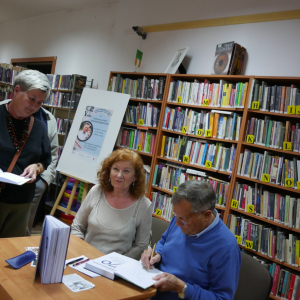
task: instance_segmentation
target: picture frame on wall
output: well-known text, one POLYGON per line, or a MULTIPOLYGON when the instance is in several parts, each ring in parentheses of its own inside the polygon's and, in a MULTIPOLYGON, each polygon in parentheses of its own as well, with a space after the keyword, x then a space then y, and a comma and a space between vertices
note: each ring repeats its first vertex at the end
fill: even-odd
POLYGON ((167 68, 164 73, 173 74, 175 74, 183 60, 189 49, 189 47, 187 47, 177 50, 175 54, 167 68))

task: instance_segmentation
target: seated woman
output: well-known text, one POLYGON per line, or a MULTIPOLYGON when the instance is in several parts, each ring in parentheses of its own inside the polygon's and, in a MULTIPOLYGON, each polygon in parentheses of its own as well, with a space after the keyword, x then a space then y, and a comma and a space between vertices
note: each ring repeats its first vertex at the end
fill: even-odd
POLYGON ((144 196, 145 192, 145 173, 142 160, 138 154, 128 149, 120 149, 113 152, 102 163, 101 169, 98 171, 99 185, 95 185, 88 193, 73 222, 71 233, 81 238, 105 254, 112 252, 116 252, 136 259, 140 259, 141 255, 148 245, 152 221, 152 206, 150 200, 144 196))

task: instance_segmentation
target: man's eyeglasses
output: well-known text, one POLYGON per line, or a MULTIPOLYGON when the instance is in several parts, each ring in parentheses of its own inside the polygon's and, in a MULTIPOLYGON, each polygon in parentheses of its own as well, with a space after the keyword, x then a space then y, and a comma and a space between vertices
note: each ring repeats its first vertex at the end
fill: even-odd
MULTIPOLYGON (((178 217, 173 211, 173 214, 183 225, 187 225, 188 224, 190 220, 183 221, 181 217, 178 217)), ((205 210, 199 214, 195 214, 198 216, 196 217, 199 217, 205 212, 209 210, 210 210, 212 209, 208 209, 206 210, 205 210)))

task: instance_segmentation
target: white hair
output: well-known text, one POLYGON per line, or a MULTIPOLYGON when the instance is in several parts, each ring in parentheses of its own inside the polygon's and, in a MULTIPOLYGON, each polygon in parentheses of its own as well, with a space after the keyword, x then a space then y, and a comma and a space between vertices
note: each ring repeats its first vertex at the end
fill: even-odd
POLYGON ((15 77, 13 88, 17 86, 19 86, 22 92, 30 91, 31 90, 36 89, 41 90, 41 91, 46 93, 46 95, 45 99, 49 96, 51 89, 51 87, 48 79, 46 75, 38 71, 34 70, 25 70, 21 72, 15 77))

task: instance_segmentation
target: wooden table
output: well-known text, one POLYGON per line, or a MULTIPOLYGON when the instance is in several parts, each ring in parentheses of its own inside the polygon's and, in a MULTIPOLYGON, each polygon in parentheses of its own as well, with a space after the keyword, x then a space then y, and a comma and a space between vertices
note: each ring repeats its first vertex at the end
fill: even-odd
MULTIPOLYGON (((85 279, 95 284, 95 287, 92 289, 75 293, 68 289, 65 285, 61 283, 42 285, 39 277, 33 283, 35 268, 29 264, 17 270, 10 267, 4 260, 13 257, 25 252, 25 247, 38 247, 40 242, 40 236, 27 237, 0 239, 0 300, 11 300, 44 299, 49 300, 60 299, 72 300, 87 299, 101 299, 105 300, 120 299, 147 299, 155 295, 156 289, 151 287, 146 290, 137 287, 132 284, 121 279, 117 279, 113 281, 101 276, 100 277, 92 278, 67 266, 63 275, 76 273, 85 279)), ((103 255, 101 252, 79 238, 71 234, 67 256, 67 259, 77 257, 83 254, 89 258, 94 259, 103 255)))

